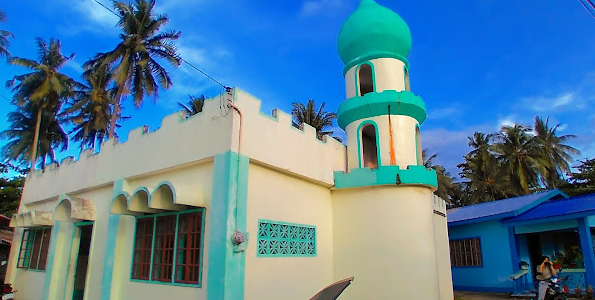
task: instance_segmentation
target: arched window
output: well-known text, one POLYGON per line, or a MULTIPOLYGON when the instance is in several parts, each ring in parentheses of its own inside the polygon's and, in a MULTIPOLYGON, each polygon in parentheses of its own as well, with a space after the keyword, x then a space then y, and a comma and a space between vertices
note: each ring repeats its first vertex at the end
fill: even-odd
POLYGON ((421 144, 420 132, 419 127, 416 126, 415 139, 416 145, 416 149, 417 163, 419 166, 423 165, 422 149, 421 144))
POLYGON ((378 168, 378 148, 376 136, 376 127, 372 124, 367 124, 362 128, 361 135, 362 155, 363 163, 363 167, 367 167, 373 169, 378 168))
POLYGON ((405 89, 406 91, 410 91, 410 83, 409 78, 408 71, 405 67, 404 72, 405 89))
POLYGON ((360 96, 362 96, 366 94, 374 91, 374 85, 373 80, 372 69, 370 64, 362 64, 359 68, 358 74, 359 80, 359 86, 360 96))

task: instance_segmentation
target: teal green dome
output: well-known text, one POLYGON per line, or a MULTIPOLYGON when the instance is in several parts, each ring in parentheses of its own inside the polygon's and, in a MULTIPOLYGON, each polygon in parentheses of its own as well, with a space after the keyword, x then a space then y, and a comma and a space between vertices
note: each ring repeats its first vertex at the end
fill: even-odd
POLYGON ((406 59, 410 52, 412 42, 410 29, 404 20, 397 14, 391 10, 378 4, 372 0, 362 0, 356 11, 349 16, 342 26, 338 39, 338 51, 341 58, 347 69, 361 62, 379 57, 397 58, 407 63, 406 59))

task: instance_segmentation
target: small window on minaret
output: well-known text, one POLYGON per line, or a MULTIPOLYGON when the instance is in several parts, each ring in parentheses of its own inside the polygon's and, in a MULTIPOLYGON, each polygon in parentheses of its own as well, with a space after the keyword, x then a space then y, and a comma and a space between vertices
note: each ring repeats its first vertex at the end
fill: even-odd
POLYGON ((410 83, 409 78, 408 71, 405 67, 404 72, 405 88, 406 91, 410 91, 410 83))
POLYGON ((419 127, 416 127, 416 134, 415 132, 416 144, 417 162, 418 165, 421 166, 425 163, 423 163, 422 150, 421 143, 420 132, 419 127))
POLYGON ((363 163, 363 167, 367 167, 373 169, 378 168, 377 142, 376 135, 376 129, 374 125, 368 124, 363 127, 361 132, 362 148, 363 163))
POLYGON ((362 64, 359 69, 358 76, 359 74, 359 84, 360 96, 362 96, 366 94, 374 91, 374 86, 371 66, 368 64, 362 64))

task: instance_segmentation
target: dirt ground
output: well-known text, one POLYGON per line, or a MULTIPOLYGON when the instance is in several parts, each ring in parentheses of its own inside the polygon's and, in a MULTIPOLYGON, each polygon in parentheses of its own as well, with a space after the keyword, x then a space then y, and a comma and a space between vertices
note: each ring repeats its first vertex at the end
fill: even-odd
POLYGON ((456 291, 454 292, 455 296, 455 300, 488 300, 509 299, 513 299, 510 297, 510 293, 490 293, 470 292, 456 291))
MULTIPOLYGON (((455 296, 455 300, 486 300, 515 299, 510 296, 510 293, 490 293, 470 292, 456 291, 454 292, 455 296)), ((577 298, 570 298, 569 296, 569 300, 574 300, 577 298)))

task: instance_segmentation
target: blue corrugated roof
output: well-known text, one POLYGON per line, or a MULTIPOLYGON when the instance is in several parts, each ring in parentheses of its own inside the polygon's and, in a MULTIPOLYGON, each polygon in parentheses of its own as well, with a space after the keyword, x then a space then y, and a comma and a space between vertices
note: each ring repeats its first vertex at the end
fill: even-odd
POLYGON ((539 203, 559 195, 563 195, 559 190, 554 189, 527 195, 495 201, 478 204, 454 209, 447 211, 447 219, 449 224, 457 222, 468 221, 501 215, 502 218, 512 216, 523 211, 523 208, 530 206, 536 202, 539 203))
POLYGON ((516 222, 533 220, 538 219, 568 215, 585 212, 589 212, 591 211, 595 213, 595 194, 587 194, 589 195, 578 196, 567 199, 550 200, 526 212, 508 220, 505 222, 516 222))

